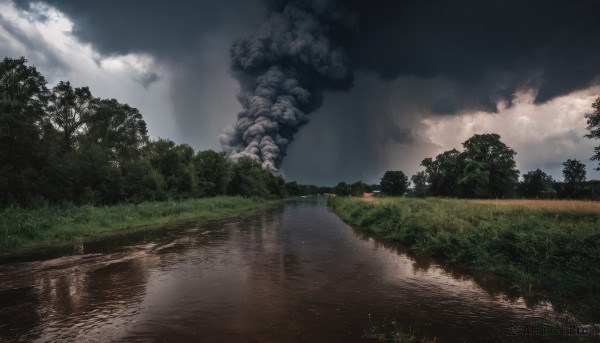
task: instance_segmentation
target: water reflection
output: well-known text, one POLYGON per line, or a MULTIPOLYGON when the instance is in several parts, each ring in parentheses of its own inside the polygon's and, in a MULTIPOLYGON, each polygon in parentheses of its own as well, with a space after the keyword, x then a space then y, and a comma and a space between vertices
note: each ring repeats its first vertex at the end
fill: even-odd
POLYGON ((204 224, 188 223, 177 228, 138 233, 119 244, 116 239, 85 243, 78 248, 83 255, 67 256, 42 262, 25 262, 0 265, 0 318, 8 318, 0 324, 0 339, 10 341, 326 341, 361 341, 369 325, 369 315, 375 320, 391 318, 426 335, 446 339, 475 341, 506 338, 507 329, 511 322, 548 323, 563 319, 549 306, 530 306, 506 284, 488 275, 467 273, 463 270, 440 265, 429 259, 409 256, 395 247, 378 243, 367 236, 358 234, 329 212, 321 198, 292 201, 249 215, 204 224))
POLYGON ((371 242, 380 248, 396 254, 389 254, 405 262, 397 262, 396 265, 404 263, 410 266, 412 274, 418 275, 419 282, 423 282, 432 276, 436 278, 436 282, 453 283, 457 281, 464 287, 468 289, 478 289, 484 292, 489 298, 501 304, 520 309, 524 308, 526 312, 534 312, 544 317, 546 323, 554 325, 561 325, 566 323, 587 322, 589 326, 600 328, 597 322, 599 313, 595 313, 586 307, 586 302, 598 299, 580 299, 570 300, 553 293, 541 293, 534 291, 530 288, 523 290, 513 283, 507 280, 489 273, 471 271, 463 267, 438 262, 430 257, 414 254, 396 243, 390 242, 376 242, 370 234, 357 228, 353 228, 354 232, 364 240, 371 242))

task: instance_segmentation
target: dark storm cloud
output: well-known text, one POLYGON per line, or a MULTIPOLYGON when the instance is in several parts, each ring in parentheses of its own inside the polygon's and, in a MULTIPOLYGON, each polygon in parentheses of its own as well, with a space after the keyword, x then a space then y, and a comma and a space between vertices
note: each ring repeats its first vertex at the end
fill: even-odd
MULTIPOLYGON (((280 164, 288 146, 301 126, 305 124, 329 91, 347 89, 356 72, 375 73, 385 80, 402 80, 401 98, 411 102, 411 112, 397 113, 396 128, 365 130, 364 135, 386 135, 398 143, 415 144, 415 113, 454 114, 477 110, 496 112, 498 100, 510 105, 516 92, 533 90, 538 104, 596 83, 600 74, 600 19, 600 2, 593 0, 566 1, 468 0, 451 0, 435 2, 391 0, 296 0, 180 2, 174 5, 165 1, 104 1, 48 0, 51 4, 67 14, 74 22, 77 37, 92 44, 104 54, 136 52, 148 52, 184 71, 172 86, 174 106, 184 129, 192 131, 201 123, 191 118, 208 118, 212 114, 203 114, 193 90, 211 83, 203 77, 207 74, 201 57, 207 53, 204 37, 216 31, 217 42, 208 49, 231 50, 233 75, 238 79, 241 88, 240 101, 245 108, 224 141, 226 149, 233 147, 234 152, 252 151, 264 162, 263 154, 275 168, 280 164), (330 77, 324 69, 336 64, 331 59, 332 53, 341 57, 346 71, 340 79, 330 77), (310 47, 310 41, 324 43, 310 47)), ((324 137, 332 143, 349 131, 360 132, 360 128, 350 129, 350 125, 363 125, 374 116, 368 108, 385 107, 378 103, 366 103, 363 110, 350 106, 331 117, 340 119, 339 127, 331 127, 324 137)), ((381 101, 381 97, 353 92, 353 102, 381 101)), ((354 152, 367 151, 359 146, 344 158, 355 159, 354 152)), ((376 120, 385 125, 386 119, 380 116, 376 120)), ((28 1, 20 1, 21 6, 27 7, 28 1)), ((235 94, 219 94, 227 98, 235 94)), ((334 107, 329 107, 330 111, 341 111, 334 107)))
POLYGON ((439 108, 441 112, 453 112, 465 106, 472 106, 487 110, 495 110, 495 99, 510 99, 516 90, 538 87, 537 101, 542 102, 578 89, 587 88, 599 75, 600 46, 596 43, 600 35, 600 22, 597 18, 600 8, 600 3, 596 1, 476 1, 455 0, 436 3, 417 1, 340 1, 338 6, 344 6, 349 13, 356 13, 358 20, 354 30, 338 30, 337 40, 347 50, 353 68, 375 72, 385 79, 392 79, 404 75, 412 75, 424 78, 442 77, 456 81, 463 91, 461 105, 439 108))
POLYGON ((415 142, 415 138, 410 128, 402 127, 394 122, 387 117, 381 128, 380 135, 384 143, 388 140, 398 144, 406 145, 410 145, 415 142))
MULTIPOLYGON (((180 143, 188 143, 198 149, 219 148, 218 133, 229 123, 221 118, 223 109, 233 107, 221 99, 228 99, 235 105, 235 86, 228 83, 229 52, 232 42, 250 30, 265 17, 265 7, 261 1, 231 0, 226 1, 214 0, 169 2, 161 0, 133 1, 108 1, 48 0, 44 2, 64 13, 74 23, 73 34, 80 40, 90 44, 103 56, 108 56, 132 53, 149 53, 157 59, 158 64, 169 78, 169 95, 172 101, 173 112, 179 135, 168 137, 180 143)), ((161 72, 150 72, 134 76, 135 81, 148 88, 159 79, 161 72)), ((38 1, 16 0, 16 4, 23 9, 31 11, 30 4, 38 1)))
MULTIPOLYGON (((129 1, 114 1, 45 0, 44 2, 58 9, 67 15, 75 23, 74 34, 83 41, 93 43, 94 47, 104 54, 125 54, 133 52, 146 52, 158 56, 176 56, 183 57, 196 50, 200 35, 223 29, 233 31, 262 15, 255 1, 234 0, 224 1, 178 1, 174 2, 161 0, 129 1)), ((16 5, 29 10, 30 4, 37 1, 17 0, 16 5)))
MULTIPOLYGON (((432 113, 449 114, 470 110, 497 111, 498 102, 510 105, 516 92, 532 90, 536 91, 535 102, 540 103, 570 92, 591 86, 599 74, 600 49, 595 42, 600 35, 600 23, 596 15, 600 7, 596 2, 584 1, 566 4, 562 1, 547 1, 542 4, 518 1, 445 1, 435 5, 420 1, 343 1, 276 0, 268 2, 271 14, 261 26, 235 43, 232 49, 232 67, 242 86, 241 102, 244 108, 234 125, 222 138, 223 146, 234 156, 249 155, 275 170, 279 168, 288 146, 301 126, 308 122, 307 114, 318 108, 322 94, 319 86, 338 80, 352 80, 348 70, 364 70, 374 72, 389 80, 402 76, 415 76, 422 79, 445 80, 454 87, 426 98, 432 113), (332 77, 328 74, 332 70, 344 70, 343 74, 332 77), (300 96, 292 94, 296 88, 302 90, 300 96), (316 107, 306 104, 316 98, 316 107)), ((404 142, 410 133, 399 127, 383 134, 404 142)))
POLYGON ((598 80, 600 69, 600 45, 596 44, 600 36, 600 21, 597 16, 600 11, 600 2, 591 0, 575 1, 536 1, 494 0, 490 1, 470 0, 454 0, 437 2, 384 0, 368 1, 338 1, 338 6, 357 16, 356 26, 349 30, 336 28, 334 41, 343 47, 349 56, 352 68, 376 72, 385 79, 394 79, 405 74, 428 79, 443 78, 453 81, 456 85, 453 96, 436 108, 440 113, 453 113, 465 108, 495 111, 497 99, 510 99, 515 92, 523 89, 536 88, 538 92, 535 100, 539 103, 576 90, 586 88, 598 80))
MULTIPOLYGON (((406 75, 428 78, 442 77, 455 81, 457 97, 448 101, 454 105, 436 106, 440 112, 453 113, 466 106, 494 111, 498 98, 510 99, 517 89, 535 87, 539 90, 536 101, 540 102, 589 86, 599 75, 600 46, 597 42, 600 32, 600 21, 596 18, 600 10, 600 2, 592 0, 561 1, 473 0, 454 0, 435 2, 388 0, 363 1, 357 0, 267 0, 266 6, 271 12, 283 13, 286 7, 292 5, 313 15, 327 29, 332 42, 342 47, 349 57, 349 66, 355 69, 375 72, 387 80, 406 75)), ((75 22, 75 34, 105 53, 149 52, 158 56, 173 56, 194 52, 201 33, 211 32, 217 28, 233 31, 262 18, 259 1, 194 1, 172 3, 160 0, 137 1, 104 1, 46 0, 66 14, 75 22)), ((28 8, 30 1, 19 0, 16 4, 28 8)))

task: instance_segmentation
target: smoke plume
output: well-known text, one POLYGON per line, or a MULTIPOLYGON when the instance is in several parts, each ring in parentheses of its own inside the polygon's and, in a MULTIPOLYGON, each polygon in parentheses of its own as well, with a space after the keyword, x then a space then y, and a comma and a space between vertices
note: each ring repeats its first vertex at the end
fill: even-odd
MULTIPOLYGON (((424 112, 437 115, 451 115, 471 111, 498 112, 499 104, 511 107, 516 93, 528 92, 534 95, 534 104, 540 104, 577 90, 585 89, 600 82, 600 49, 596 39, 600 34, 600 23, 596 15, 600 10, 600 2, 585 0, 568 3, 558 0, 548 0, 541 4, 516 0, 490 1, 468 0, 450 0, 439 3, 433 9, 430 3, 411 0, 382 0, 372 1, 350 0, 266 0, 271 14, 266 21, 254 31, 234 44, 231 51, 233 73, 241 85, 240 101, 243 107, 235 123, 221 137, 221 143, 231 157, 250 156, 272 170, 277 171, 289 145, 300 128, 308 122, 308 114, 320 105, 323 91, 345 89, 351 85, 353 71, 375 73, 385 80, 408 78, 413 81, 407 92, 415 94, 409 100, 421 104, 424 112)), ((369 111, 351 114, 373 117, 369 111)))
MULTIPOLYGON (((323 90, 347 89, 351 83, 351 75, 347 57, 343 49, 335 45, 329 36, 331 28, 323 18, 317 15, 314 6, 299 6, 289 3, 279 12, 273 12, 266 21, 253 32, 234 43, 231 49, 231 65, 234 76, 239 80, 241 88, 239 100, 244 109, 238 114, 237 121, 220 136, 222 145, 232 159, 248 156, 260 162, 265 167, 277 173, 287 148, 300 128, 308 123, 308 114, 320 106, 323 90)), ((335 12, 329 12, 329 23, 334 19, 335 12)))

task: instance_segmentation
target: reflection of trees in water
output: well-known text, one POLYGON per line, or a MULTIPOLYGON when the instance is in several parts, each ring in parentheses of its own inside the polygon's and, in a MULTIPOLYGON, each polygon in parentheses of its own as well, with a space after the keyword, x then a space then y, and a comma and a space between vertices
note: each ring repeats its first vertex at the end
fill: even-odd
MULTIPOLYGON (((588 320, 597 321, 598 317, 597 310, 598 304, 590 304, 582 303, 580 299, 571 298, 561 295, 570 293, 569 291, 555 292, 551 290, 540 290, 532 289, 531 284, 527 289, 523 289, 509 280, 490 273, 473 271, 467 268, 439 261, 434 258, 414 253, 405 248, 400 243, 382 241, 378 239, 371 233, 355 227, 351 227, 357 236, 364 240, 373 240, 376 245, 399 254, 404 255, 413 261, 412 267, 415 274, 419 272, 427 272, 432 268, 439 268, 444 274, 453 279, 463 281, 472 281, 492 298, 504 300, 512 304, 523 302, 529 308, 548 308, 548 303, 558 313, 569 312, 588 320)), ((568 284, 568 274, 564 284, 568 284)), ((564 314, 571 317, 569 313, 564 314)))
POLYGON ((231 245, 236 247, 236 253, 248 261, 247 265, 246 293, 243 308, 235 314, 237 318, 225 324, 229 329, 243 336, 254 335, 265 338, 273 334, 272 325, 277 322, 277 331, 285 331, 284 326, 291 330, 289 321, 285 314, 289 313, 290 300, 288 292, 284 285, 297 270, 299 265, 298 258, 286 249, 282 231, 283 206, 277 206, 261 213, 243 218, 230 229, 232 233, 231 245), (261 318, 260 322, 265 325, 256 326, 257 318, 261 318))
POLYGON ((105 322, 123 316, 134 309, 134 305, 141 302, 145 293, 147 278, 146 267, 143 257, 122 262, 118 262, 97 268, 82 270, 64 270, 58 275, 44 275, 36 279, 30 294, 19 299, 30 300, 30 310, 22 315, 27 317, 20 321, 18 325, 25 330, 40 336, 42 341, 56 341, 83 338, 89 339, 89 335, 95 330, 101 329, 105 322), (24 323, 36 323, 24 329, 24 323))
POLYGON ((0 328, 0 341, 7 341, 7 342, 19 340, 24 341, 30 341, 37 337, 32 331, 39 325, 42 319, 37 310, 39 300, 33 287, 26 287, 28 288, 11 289, 0 291, 0 328))

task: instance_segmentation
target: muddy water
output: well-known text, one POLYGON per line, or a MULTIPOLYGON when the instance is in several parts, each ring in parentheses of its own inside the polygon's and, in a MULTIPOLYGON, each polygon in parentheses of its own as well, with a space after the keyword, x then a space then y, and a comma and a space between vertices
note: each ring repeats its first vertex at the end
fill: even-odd
POLYGON ((291 201, 249 215, 201 224, 193 224, 121 238, 76 245, 67 256, 32 262, 13 262, 0 265, 0 341, 157 342, 213 341, 218 342, 347 342, 368 340, 364 333, 390 331, 394 325, 443 342, 505 340, 512 323, 556 325, 569 321, 547 304, 528 305, 507 285, 487 276, 473 275, 421 258, 417 259, 357 234, 328 210, 322 198, 313 197, 291 201))

